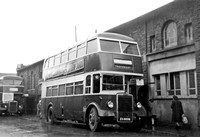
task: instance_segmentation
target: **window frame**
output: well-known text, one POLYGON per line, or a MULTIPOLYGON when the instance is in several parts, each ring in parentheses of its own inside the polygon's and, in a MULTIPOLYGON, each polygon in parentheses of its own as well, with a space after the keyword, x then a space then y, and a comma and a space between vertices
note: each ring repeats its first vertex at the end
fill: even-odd
POLYGON ((68 51, 65 51, 61 53, 61 64, 64 63, 68 62, 68 58, 69 60, 68 55, 68 51), (66 58, 63 58, 64 57, 66 58), (64 61, 64 59, 65 59, 65 60, 64 61))
POLYGON ((69 49, 68 52, 68 60, 70 61, 76 59, 77 53, 77 48, 75 47, 73 47, 69 49))
POLYGON ((66 96, 73 95, 74 93, 74 83, 67 83, 65 86, 66 92, 66 96), (68 94, 67 89, 68 88, 72 88, 72 93, 70 94, 68 94))
POLYGON ((163 40, 164 48, 166 48, 173 47, 178 45, 178 39, 177 28, 177 24, 173 21, 168 22, 164 27, 163 32, 163 40), (172 42, 173 41, 175 42, 172 42))
POLYGON ((82 91, 84 90, 83 81, 77 81, 76 83, 75 81, 74 87, 75 85, 74 90, 74 95, 81 95, 85 92, 82 91), (82 90, 81 92, 78 92, 79 90, 78 91, 79 87, 81 91, 82 90))
POLYGON ((180 72, 169 72, 171 73, 167 73, 169 74, 165 76, 167 76, 167 81, 168 85, 167 83, 168 89, 168 93, 167 91, 168 96, 173 96, 174 95, 181 96, 181 83, 180 76, 180 72), (179 83, 177 83, 177 79, 176 75, 177 77, 177 73, 179 77, 179 83), (177 88, 177 85, 179 85, 179 88, 177 88))
POLYGON ((49 68, 53 67, 55 62, 55 56, 53 56, 49 58, 49 68))
POLYGON ((91 81, 92 83, 92 76, 91 75, 87 75, 85 79, 85 94, 91 94, 91 89, 92 85, 91 81), (88 91, 90 92, 87 92, 88 91))
POLYGON ((84 43, 80 44, 77 46, 77 58, 82 57, 86 55, 86 44, 84 43))
POLYGON ((155 84, 155 88, 156 96, 161 96, 162 95, 161 90, 161 81, 160 76, 162 75, 156 75, 154 76, 155 84))
POLYGON ((60 64, 61 62, 61 54, 57 54, 55 57, 54 64, 55 66, 60 64))
POLYGON ((98 40, 99 39, 96 38, 92 39, 86 42, 86 54, 89 54, 93 53, 98 52, 99 48, 98 40), (94 41, 95 41, 96 47, 97 48, 91 48, 91 45, 88 44, 93 41, 94 41))
POLYGON ((151 35, 153 36, 150 36, 150 52, 152 52, 156 51, 156 46, 155 39, 155 35, 151 35))
POLYGON ((58 91, 58 96, 65 96, 66 94, 66 88, 65 84, 61 84, 57 87, 59 88, 58 91), (61 88, 63 85, 64 89, 61 93, 61 88), (63 93, 64 93, 65 94, 60 94, 63 93), (63 92, 63 91, 64 91, 65 92, 63 92))
POLYGON ((192 43, 194 39, 193 30, 192 23, 189 23, 185 24, 185 37, 186 43, 192 43))
POLYGON ((196 75, 196 71, 194 70, 188 70, 187 72, 186 70, 187 84, 187 92, 189 96, 197 95, 197 88, 196 75), (193 76, 194 80, 193 78, 194 83, 194 87, 189 87, 191 86, 190 83, 190 74, 188 73, 193 72, 193 76), (192 95, 190 90, 194 90, 195 93, 193 94, 192 95))

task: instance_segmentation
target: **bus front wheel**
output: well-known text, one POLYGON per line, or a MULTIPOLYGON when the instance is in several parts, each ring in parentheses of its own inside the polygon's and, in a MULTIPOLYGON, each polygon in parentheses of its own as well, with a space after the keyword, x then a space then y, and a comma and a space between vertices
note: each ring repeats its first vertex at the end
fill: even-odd
POLYGON ((50 107, 49 108, 47 112, 47 122, 51 124, 54 124, 54 120, 53 107, 52 106, 50 107))
POLYGON ((98 115, 97 110, 94 106, 90 111, 89 116, 89 124, 88 122, 90 130, 93 132, 97 131, 100 127, 101 123, 100 124, 100 119, 98 115))

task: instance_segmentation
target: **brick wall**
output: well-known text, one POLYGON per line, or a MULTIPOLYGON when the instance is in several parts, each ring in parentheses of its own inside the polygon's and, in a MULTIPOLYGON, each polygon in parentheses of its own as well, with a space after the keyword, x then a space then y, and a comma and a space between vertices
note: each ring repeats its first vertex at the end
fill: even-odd
POLYGON ((40 61, 30 65, 17 70, 17 75, 22 76, 24 80, 25 93, 28 93, 29 95, 30 96, 25 99, 26 104, 25 105, 25 110, 27 114, 36 114, 36 107, 41 95, 41 89, 39 83, 39 82, 42 78, 43 60, 40 61))
MULTIPOLYGON (((172 2, 157 9, 139 17, 130 21, 115 27, 108 30, 106 31, 109 32, 119 33, 133 37, 140 47, 141 53, 144 57, 147 56, 147 60, 143 60, 143 69, 145 77, 145 82, 148 83, 149 79, 149 72, 148 66, 149 68, 148 56, 150 56, 155 53, 161 52, 165 55, 165 50, 163 46, 163 36, 162 32, 164 28, 164 27, 168 21, 173 21, 175 22, 177 26, 178 46, 188 46, 190 45, 186 43, 185 34, 185 25, 188 23, 192 23, 192 25, 194 33, 194 42, 196 50, 196 67, 197 77, 198 103, 199 108, 196 108, 200 110, 200 4, 200 0, 176 0, 172 2), (151 36, 153 35, 155 36, 156 50, 153 54, 151 51, 150 48, 150 36, 151 36)), ((196 119, 196 114, 194 114, 195 116, 195 121, 196 119)), ((200 117, 199 119, 199 126, 200 124, 200 117)), ((200 111, 199 112, 199 118, 200 116, 200 111)))
POLYGON ((200 126, 200 1, 198 0, 196 0, 195 3, 195 9, 194 13, 197 13, 193 16, 195 16, 194 21, 194 23, 193 21, 195 27, 194 30, 195 48, 196 46, 196 65, 197 79, 197 83, 198 99, 198 107, 199 105, 198 112, 198 126, 200 126))

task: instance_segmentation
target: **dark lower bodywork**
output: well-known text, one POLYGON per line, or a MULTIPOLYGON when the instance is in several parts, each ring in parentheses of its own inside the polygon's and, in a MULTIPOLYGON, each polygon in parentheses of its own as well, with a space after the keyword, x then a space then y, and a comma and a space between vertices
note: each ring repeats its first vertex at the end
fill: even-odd
POLYGON ((78 96, 74 96, 51 98, 46 98, 42 99, 42 109, 44 115, 48 122, 49 113, 51 113, 52 117, 53 117, 51 123, 55 122, 56 121, 69 120, 76 121, 76 122, 88 124, 90 117, 90 112, 93 108, 97 110, 98 116, 98 121, 102 124, 118 124, 122 126, 129 126, 131 125, 137 127, 141 129, 143 125, 140 125, 141 119, 146 116, 146 111, 144 107, 142 107, 138 108, 136 103, 133 99, 133 96, 129 94, 123 93, 119 93, 121 94, 115 94, 111 95, 105 94, 90 95, 78 96), (110 101, 114 103, 113 107, 109 109, 108 102, 110 101), (48 111, 50 110, 51 112, 48 111))

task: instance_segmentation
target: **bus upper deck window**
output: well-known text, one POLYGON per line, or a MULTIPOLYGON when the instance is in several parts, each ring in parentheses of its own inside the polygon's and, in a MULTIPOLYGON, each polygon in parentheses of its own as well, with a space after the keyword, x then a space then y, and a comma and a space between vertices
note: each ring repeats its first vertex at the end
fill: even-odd
POLYGON ((69 49, 69 60, 72 60, 76 58, 76 47, 72 47, 74 48, 69 49))
POLYGON ((101 50, 103 51, 107 51, 111 52, 120 53, 120 49, 119 42, 118 41, 104 40, 100 40, 101 50))
POLYGON ((85 55, 86 53, 86 48, 85 43, 82 44, 77 47, 77 58, 85 55))
POLYGON ((97 39, 93 39, 93 40, 87 42, 87 54, 93 53, 98 51, 98 48, 97 39))
POLYGON ((64 63, 68 61, 68 52, 66 51, 62 53, 61 58, 61 63, 64 63))
POLYGON ((59 54, 55 56, 55 65, 59 65, 61 61, 61 54, 59 54))
POLYGON ((21 85, 23 80, 14 80, 14 85, 21 85))
POLYGON ((45 68, 46 70, 49 66, 49 60, 48 58, 45 62, 45 68))
POLYGON ((123 53, 131 54, 135 55, 139 55, 137 44, 129 43, 122 42, 121 44, 122 46, 123 53))
POLYGON ((54 61, 55 57, 51 57, 49 60, 49 68, 54 66, 54 61))

